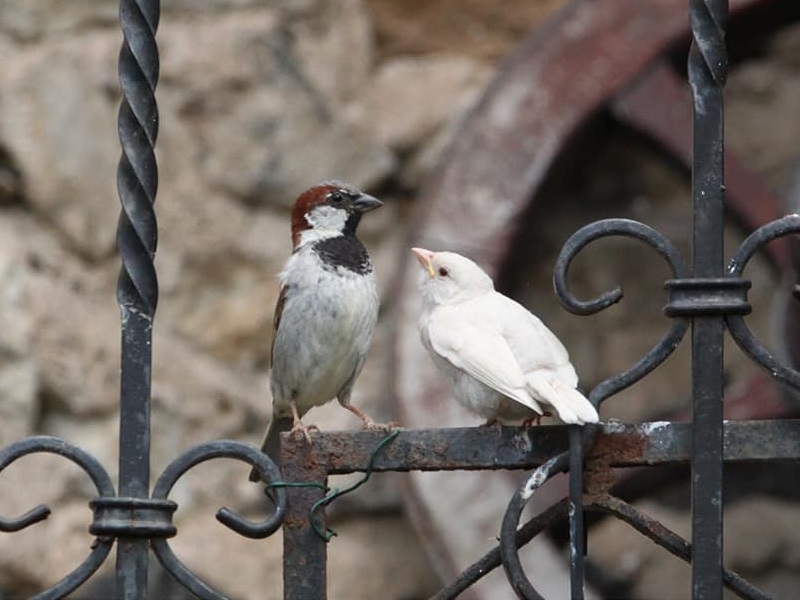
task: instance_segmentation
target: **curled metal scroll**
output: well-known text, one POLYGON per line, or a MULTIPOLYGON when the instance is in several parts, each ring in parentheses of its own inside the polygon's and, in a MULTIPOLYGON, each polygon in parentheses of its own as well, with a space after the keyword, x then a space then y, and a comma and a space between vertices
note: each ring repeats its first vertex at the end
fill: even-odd
MULTIPOLYGON (((735 314, 726 315, 726 322, 732 336, 741 349, 755 361, 767 369, 777 379, 800 390, 800 372, 783 363, 758 341, 745 323, 743 315, 735 314)), ((759 228, 746 238, 728 264, 727 271, 730 276, 741 277, 746 265, 758 249, 769 241, 786 235, 800 233, 800 215, 794 214, 776 220, 759 228)))
MULTIPOLYGON (((524 506, 538 489, 555 474, 565 471, 569 466, 569 453, 565 452, 554 457, 533 471, 510 501, 502 523, 499 551, 502 563, 509 581, 519 598, 526 600, 544 600, 526 577, 519 558, 518 549, 556 520, 565 518, 572 509, 566 499, 533 518, 521 528, 517 529, 524 506)), ((656 520, 622 500, 609 494, 593 495, 585 505, 586 509, 608 513, 623 521, 675 556, 686 562, 691 562, 691 544, 656 520)), ((739 596, 751 600, 768 600, 769 596, 733 571, 723 568, 722 574, 724 585, 739 596)), ((477 564, 484 569, 498 560, 490 553, 477 564)), ((450 599, 456 596, 443 593, 434 598, 450 599)), ((459 589, 466 589, 462 583, 459 589)))
POLYGON ((518 596, 524 600, 545 600, 535 589, 525 573, 520 560, 518 549, 522 542, 519 538, 517 529, 523 509, 536 490, 556 474, 566 471, 570 465, 570 452, 563 452, 550 459, 534 470, 518 491, 514 493, 505 512, 501 526, 500 541, 500 553, 504 570, 510 584, 518 596))
MULTIPOLYGON (((108 474, 101 464, 91 455, 76 446, 52 436, 34 436, 23 439, 8 446, 0 452, 0 472, 21 457, 35 453, 49 453, 65 457, 85 471, 95 486, 99 495, 104 497, 115 496, 114 486, 108 474)), ((36 600, 47 600, 65 597, 85 582, 101 565, 107 557, 113 544, 113 539, 96 538, 88 557, 80 565, 54 585, 33 597, 36 600)), ((18 518, 8 518, 0 516, 0 531, 9 532, 18 531, 47 518, 51 511, 47 505, 39 505, 18 518)))
MULTIPOLYGON (((644 242, 665 258, 675 279, 684 279, 689 272, 679 249, 665 236, 653 228, 640 222, 628 219, 615 218, 593 222, 576 231, 565 243, 555 263, 553 279, 556 296, 562 305, 570 312, 581 315, 590 315, 605 309, 621 300, 623 296, 622 288, 617 287, 589 300, 581 300, 575 297, 569 289, 567 283, 568 270, 573 260, 584 247, 598 239, 611 236, 630 237, 644 242)), ((598 407, 605 399, 640 380, 670 356, 683 338, 689 326, 689 320, 676 318, 667 333, 632 367, 601 382, 590 393, 589 400, 598 407)))
MULTIPOLYGON (((227 458, 241 460, 256 468, 266 481, 273 483, 281 481, 281 472, 272 460, 253 446, 235 441, 223 440, 200 444, 190 449, 171 462, 165 469, 156 482, 152 495, 154 499, 165 500, 176 482, 183 474, 196 465, 215 458, 227 458)), ((223 524, 234 531, 246 537, 258 539, 267 537, 279 529, 283 521, 286 510, 286 490, 280 486, 271 491, 274 502, 274 510, 270 517, 263 521, 256 523, 242 517, 227 507, 221 508, 217 513, 217 519, 223 524)), ((198 597, 205 600, 223 600, 227 597, 215 591, 201 580, 179 560, 170 547, 165 537, 154 538, 151 543, 155 554, 162 565, 180 583, 198 597)))

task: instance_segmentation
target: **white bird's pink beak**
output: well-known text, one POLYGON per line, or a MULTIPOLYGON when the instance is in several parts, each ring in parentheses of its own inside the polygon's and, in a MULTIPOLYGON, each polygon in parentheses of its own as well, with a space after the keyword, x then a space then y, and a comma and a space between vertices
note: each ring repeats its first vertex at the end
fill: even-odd
POLYGON ((431 278, 435 277, 435 272, 432 263, 435 253, 426 249, 414 247, 411 251, 426 271, 431 278))

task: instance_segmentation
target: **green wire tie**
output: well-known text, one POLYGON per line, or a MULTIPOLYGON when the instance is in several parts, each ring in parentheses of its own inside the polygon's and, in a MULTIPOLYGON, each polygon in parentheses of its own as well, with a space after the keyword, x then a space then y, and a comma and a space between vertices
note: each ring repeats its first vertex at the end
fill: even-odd
POLYGON ((380 441, 371 452, 363 478, 351 486, 343 490, 336 488, 327 488, 324 484, 316 482, 291 482, 281 481, 267 484, 265 489, 280 488, 319 488, 329 493, 313 504, 309 511, 309 521, 316 535, 326 542, 330 541, 333 537, 338 535, 333 529, 327 528, 323 529, 321 521, 316 514, 319 509, 329 504, 336 499, 355 490, 368 481, 372 474, 376 458, 382 450, 400 434, 401 430, 397 428, 380 441))
POLYGON ((378 443, 373 450, 370 455, 365 472, 364 477, 351 486, 341 491, 337 488, 332 488, 328 494, 313 504, 309 512, 309 520, 316 535, 326 542, 329 542, 333 537, 339 535, 333 529, 327 528, 323 529, 320 523, 321 519, 316 516, 316 512, 321 508, 329 504, 336 499, 355 490, 368 481, 372 474, 375 460, 380 452, 400 434, 400 430, 398 429, 389 434, 378 443))

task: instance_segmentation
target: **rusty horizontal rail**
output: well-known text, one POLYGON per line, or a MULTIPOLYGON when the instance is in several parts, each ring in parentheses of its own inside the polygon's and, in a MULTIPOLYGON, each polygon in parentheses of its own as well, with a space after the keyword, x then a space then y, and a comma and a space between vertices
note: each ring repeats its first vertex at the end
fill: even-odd
MULTIPOLYGON (((373 459, 372 471, 520 469, 535 468, 551 457, 569 449, 569 426, 554 425, 528 428, 518 427, 489 427, 404 430, 373 459)), ((633 425, 611 422, 601 425, 596 441, 587 460, 601 459, 612 467, 689 463, 691 454, 691 423, 656 422, 633 425)), ((289 433, 283 443, 283 462, 296 460, 312 461, 329 474, 342 474, 366 471, 374 450, 386 434, 379 431, 313 433, 310 448, 304 438, 293 438, 289 433)), ((724 461, 729 462, 743 462, 800 459, 800 419, 761 421, 726 421, 724 425, 724 461)))

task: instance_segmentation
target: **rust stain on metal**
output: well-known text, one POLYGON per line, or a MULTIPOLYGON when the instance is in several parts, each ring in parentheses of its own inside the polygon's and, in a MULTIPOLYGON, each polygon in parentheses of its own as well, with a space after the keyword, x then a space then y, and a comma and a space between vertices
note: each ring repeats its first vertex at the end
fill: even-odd
POLYGON ((587 502, 592 502, 608 494, 616 482, 615 471, 611 465, 630 462, 634 463, 644 455, 647 447, 647 440, 646 435, 637 429, 632 434, 624 433, 610 434, 599 431, 597 440, 587 458, 584 474, 585 497, 587 502))
POLYGON ((645 454, 648 445, 647 436, 638 429, 611 434, 600 431, 590 456, 591 460, 600 460, 609 464, 632 463, 640 462, 641 457, 645 454))
POLYGON ((308 526, 308 520, 306 515, 302 518, 293 518, 287 516, 284 521, 284 527, 296 529, 300 529, 304 528, 308 526))
POLYGON ((614 473, 609 463, 601 459, 590 459, 586 464, 584 470, 584 502, 588 502, 599 495, 607 493, 613 485, 615 480, 614 473))

